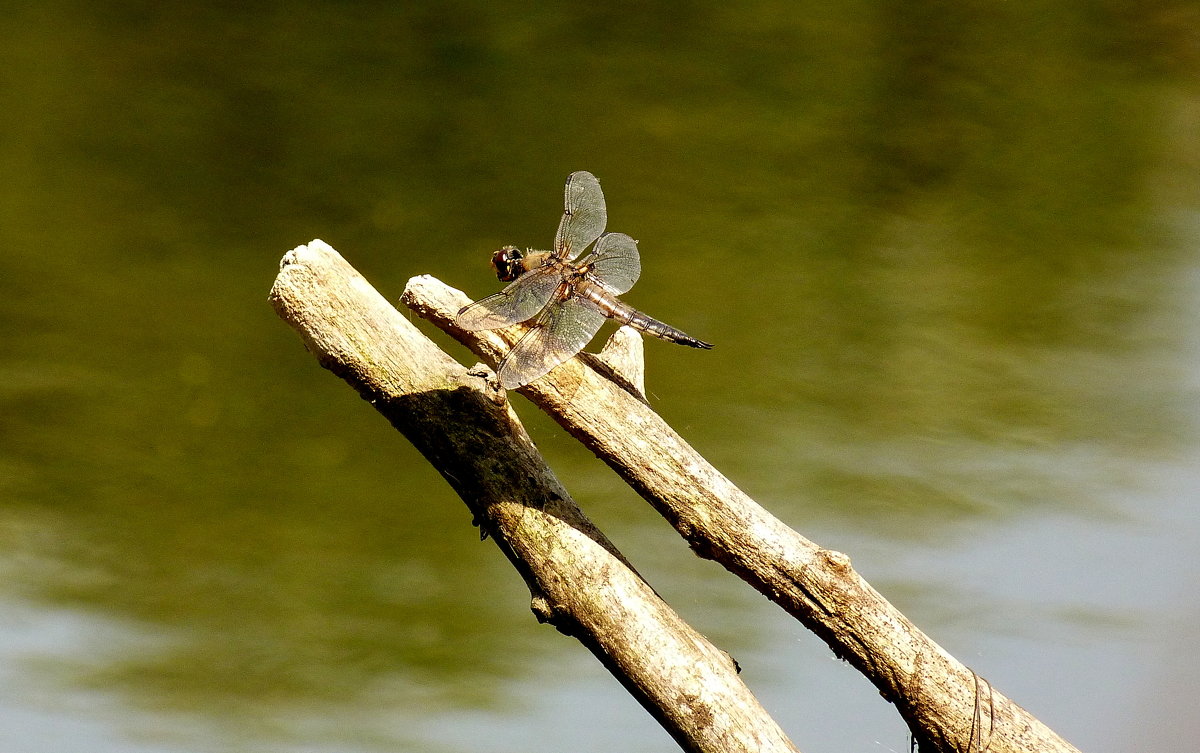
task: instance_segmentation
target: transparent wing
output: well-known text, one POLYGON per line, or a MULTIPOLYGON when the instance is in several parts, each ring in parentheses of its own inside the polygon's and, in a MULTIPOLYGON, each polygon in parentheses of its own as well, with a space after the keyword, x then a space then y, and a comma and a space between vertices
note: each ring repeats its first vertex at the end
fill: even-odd
POLYGON ((584 261, 584 265, 590 265, 590 276, 614 293, 620 294, 630 290, 640 275, 640 258, 635 240, 623 233, 605 233, 598 241, 592 254, 584 261))
POLYGON ((499 292, 461 309, 456 316, 456 323, 460 328, 471 331, 496 329, 529 320, 538 314, 551 299, 562 280, 562 275, 552 268, 542 267, 526 273, 499 292))
POLYGON ((506 389, 520 387, 540 377, 577 354, 594 336, 605 320, 605 316, 586 299, 573 298, 547 308, 534 328, 521 339, 499 364, 497 371, 502 386, 506 389))
POLYGON ((570 260, 575 258, 600 236, 606 225, 606 210, 604 198, 598 181, 589 171, 577 171, 568 176, 564 192, 564 212, 557 231, 553 251, 561 259, 570 260))

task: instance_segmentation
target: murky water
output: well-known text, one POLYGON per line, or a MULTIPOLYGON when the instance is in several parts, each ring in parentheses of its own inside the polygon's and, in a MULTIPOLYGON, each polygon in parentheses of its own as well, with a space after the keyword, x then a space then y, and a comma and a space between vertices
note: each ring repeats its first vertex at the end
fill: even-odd
MULTIPOLYGON (((331 243, 393 300, 409 276, 430 273, 477 296, 497 289, 486 259, 499 244, 546 246, 554 235, 566 173, 588 168, 603 182, 611 227, 640 239, 644 276, 626 300, 718 347, 705 353, 648 342, 648 386, 654 406, 748 493, 813 540, 848 553, 867 579, 952 652, 1085 751, 1189 750, 1198 600, 1200 325, 1200 15, 1186 2, 1149 4, 862 4, 563 8, 463 2, 407 10, 380 4, 195 9, 142 3, 43 3, 0 20, 6 118, 0 128, 0 329, 0 742, 10 751, 659 751, 673 744, 580 647, 532 621, 520 580, 433 471, 352 392, 318 366, 264 301, 282 253, 317 236, 331 243)), ((525 404, 521 409, 562 481, 674 607, 739 659, 746 679, 803 750, 907 750, 905 728, 870 686, 804 630, 713 564, 702 562, 598 461, 525 404)))

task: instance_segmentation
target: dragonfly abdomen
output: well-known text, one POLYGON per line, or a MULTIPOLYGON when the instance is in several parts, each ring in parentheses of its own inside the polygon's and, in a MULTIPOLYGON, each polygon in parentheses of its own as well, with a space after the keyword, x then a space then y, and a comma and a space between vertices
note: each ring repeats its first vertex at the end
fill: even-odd
POLYGON ((694 338, 680 330, 650 316, 634 308, 602 288, 596 284, 584 283, 576 293, 587 298, 607 317, 664 340, 697 348, 708 349, 712 348, 711 344, 694 338))

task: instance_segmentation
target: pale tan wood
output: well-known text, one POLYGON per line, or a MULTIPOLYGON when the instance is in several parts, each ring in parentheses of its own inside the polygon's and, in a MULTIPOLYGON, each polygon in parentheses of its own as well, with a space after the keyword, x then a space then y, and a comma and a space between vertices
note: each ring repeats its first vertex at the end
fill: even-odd
POLYGON ((645 401, 644 362, 644 350, 642 337, 635 329, 627 325, 623 325, 607 340, 597 359, 611 370, 610 376, 617 380, 623 380, 625 386, 635 393, 641 400, 645 401))
MULTIPOLYGON (((819 547, 764 510, 699 455, 636 394, 618 385, 596 369, 597 356, 583 354, 519 390, 604 461, 662 514, 699 555, 717 561, 796 617, 830 646, 834 653, 858 668, 901 713, 922 751, 1013 753, 1020 751, 1068 752, 1076 749, 929 638, 855 572, 847 555, 819 547)), ((405 304, 494 364, 521 332, 522 327, 490 332, 463 332, 454 327, 453 316, 470 299, 428 275, 411 279, 403 297, 405 304)))
POLYGON ((505 397, 441 352, 328 245, 315 240, 286 254, 269 297, 276 311, 299 335, 321 364, 349 383, 415 445, 464 500, 482 529, 489 534, 529 585, 534 615, 585 645, 686 751, 795 752, 795 748, 742 682, 734 662, 673 612, 580 511, 534 447, 505 397))

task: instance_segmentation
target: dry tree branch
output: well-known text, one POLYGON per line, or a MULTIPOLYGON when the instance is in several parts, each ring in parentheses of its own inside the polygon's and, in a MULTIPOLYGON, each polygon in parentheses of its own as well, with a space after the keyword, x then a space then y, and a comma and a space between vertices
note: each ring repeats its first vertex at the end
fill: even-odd
MULTIPOLYGON (((519 390, 611 467, 661 513, 700 556, 716 560, 780 606, 821 637, 835 653, 857 667, 899 711, 923 750, 951 753, 1033 751, 1063 753, 1077 750, 1044 724, 1001 693, 925 635, 853 570, 847 555, 817 546, 767 512, 701 457, 635 393, 596 370, 597 357, 584 354, 519 390)), ((456 329, 453 315, 470 299, 430 276, 411 279, 402 300, 415 311, 494 364, 520 331, 467 332, 456 329)))
POLYGON ((278 315, 294 328, 321 364, 349 383, 417 447, 468 505, 477 523, 490 535, 529 585, 534 615, 584 644, 685 750, 712 753, 735 751, 793 752, 797 750, 740 680, 735 663, 670 610, 578 508, 539 455, 504 397, 439 350, 328 245, 316 240, 285 255, 269 297, 278 315))

